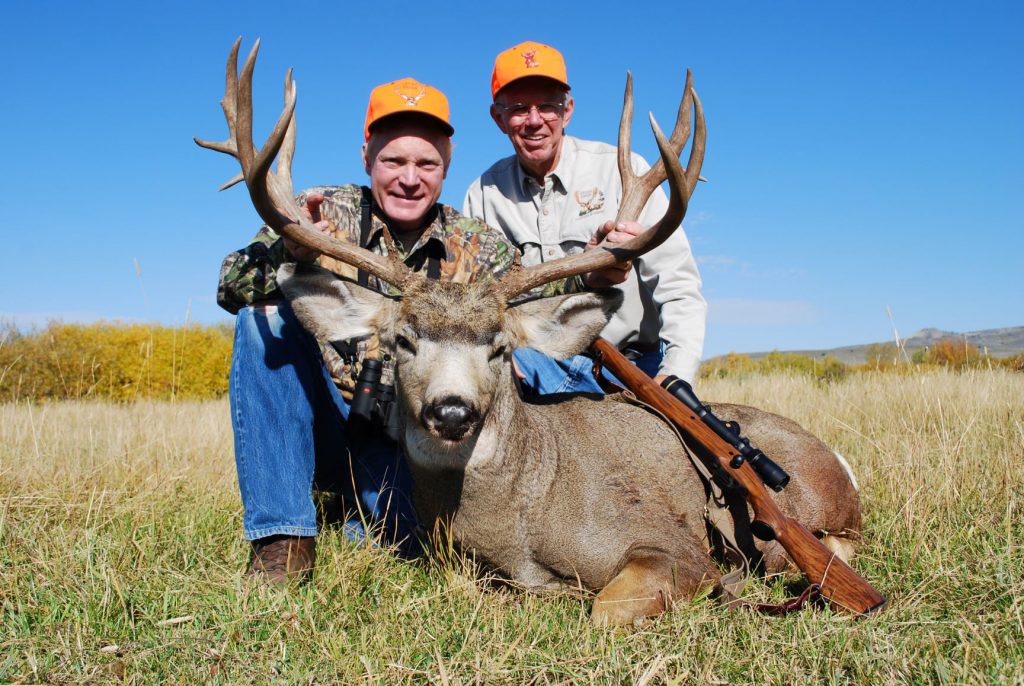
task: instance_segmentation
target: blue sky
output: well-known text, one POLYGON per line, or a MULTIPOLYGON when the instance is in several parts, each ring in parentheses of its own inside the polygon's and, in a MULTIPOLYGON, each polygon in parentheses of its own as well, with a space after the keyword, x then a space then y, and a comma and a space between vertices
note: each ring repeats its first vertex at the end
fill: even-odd
POLYGON ((263 136, 279 112, 283 72, 294 65, 299 92, 295 186, 364 181, 359 154, 367 94, 377 84, 409 75, 445 90, 452 104, 456 154, 441 200, 459 206, 469 181, 511 148, 487 116, 490 72, 496 53, 527 38, 555 45, 566 55, 577 108, 569 131, 581 137, 614 140, 626 69, 634 73, 637 113, 633 146, 650 159, 655 149, 642 114, 650 109, 666 127, 672 121, 686 67, 692 68, 708 119, 707 183, 699 186, 684 224, 700 264, 710 307, 706 353, 825 347, 890 339, 926 327, 965 331, 1024 324, 1024 215, 1020 190, 1024 185, 1024 4, 1016 2, 545 3, 222 3, 0 2, 0 55, 8 73, 0 117, 7 152, 0 185, 0 235, 9 248, 0 318, 26 325, 48 320, 227 321, 213 299, 222 256, 248 242, 259 222, 243 188, 214 192, 236 170, 234 160, 195 147, 192 135, 221 140, 227 131, 219 108, 225 57, 235 36, 264 39, 256 74, 257 133, 263 136))

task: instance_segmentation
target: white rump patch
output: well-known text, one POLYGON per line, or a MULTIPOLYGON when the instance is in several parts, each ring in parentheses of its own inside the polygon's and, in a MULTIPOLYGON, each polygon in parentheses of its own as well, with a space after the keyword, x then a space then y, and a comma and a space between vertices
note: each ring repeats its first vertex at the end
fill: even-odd
POLYGON ((833 449, 833 452, 847 473, 856 491, 859 492, 859 485, 850 465, 842 455, 833 449))

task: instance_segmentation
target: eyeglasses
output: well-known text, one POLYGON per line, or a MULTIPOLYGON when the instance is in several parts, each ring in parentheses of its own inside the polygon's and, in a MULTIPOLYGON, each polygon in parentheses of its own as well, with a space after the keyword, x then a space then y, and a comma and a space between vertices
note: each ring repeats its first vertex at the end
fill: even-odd
POLYGON ((552 121, 561 117, 565 107, 565 102, 544 102, 534 105, 530 105, 519 103, 514 103, 507 105, 496 103, 506 114, 510 122, 521 122, 529 117, 532 110, 536 110, 540 118, 546 121, 552 121))

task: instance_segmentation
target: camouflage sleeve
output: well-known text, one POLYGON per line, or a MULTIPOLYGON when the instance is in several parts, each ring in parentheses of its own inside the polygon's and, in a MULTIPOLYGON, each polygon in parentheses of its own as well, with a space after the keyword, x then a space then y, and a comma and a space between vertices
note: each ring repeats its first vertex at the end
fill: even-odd
POLYGON ((548 283, 535 289, 531 294, 541 297, 549 297, 581 292, 587 290, 584 285, 581 275, 576 275, 548 283))
POLYGON ((217 293, 217 301, 220 306, 234 315, 243 307, 257 302, 280 298, 281 294, 277 287, 276 272, 278 265, 294 260, 284 246, 282 239, 269 227, 263 226, 249 245, 228 255, 223 262, 220 272, 217 293))
MULTIPOLYGON (((458 260, 465 262, 464 269, 498 278, 507 273, 521 255, 519 249, 500 231, 489 226, 478 220, 454 213, 449 221, 453 221, 458 227, 462 235, 467 237, 464 241, 458 260)), ((527 297, 547 297, 579 292, 586 290, 580 275, 551 282, 533 289, 527 297)))

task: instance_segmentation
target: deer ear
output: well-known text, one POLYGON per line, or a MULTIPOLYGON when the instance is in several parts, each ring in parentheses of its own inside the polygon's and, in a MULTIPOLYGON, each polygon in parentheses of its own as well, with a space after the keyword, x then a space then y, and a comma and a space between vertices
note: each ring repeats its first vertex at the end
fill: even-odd
POLYGON ((615 310, 621 305, 623 297, 621 291, 611 289, 601 291, 580 293, 563 296, 537 299, 511 306, 508 312, 514 347, 530 347, 557 359, 563 359, 580 353, 587 348, 600 333, 615 310))
POLYGON ((303 327, 317 339, 323 341, 344 340, 361 337, 378 332, 383 323, 392 317, 396 303, 379 293, 342 280, 333 273, 318 266, 303 263, 283 264, 277 271, 278 284, 303 327))

